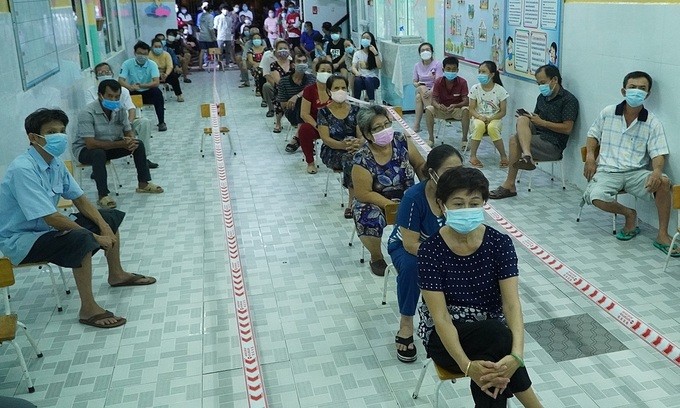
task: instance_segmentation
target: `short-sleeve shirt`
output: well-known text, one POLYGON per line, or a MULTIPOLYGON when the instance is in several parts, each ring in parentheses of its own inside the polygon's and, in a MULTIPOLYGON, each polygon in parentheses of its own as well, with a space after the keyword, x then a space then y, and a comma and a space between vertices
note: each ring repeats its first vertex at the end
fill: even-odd
POLYGON ((289 70, 285 71, 283 67, 279 64, 277 60, 273 60, 275 61, 271 63, 270 68, 270 72, 274 72, 274 71, 278 72, 281 78, 282 78, 288 75, 292 75, 294 73, 295 69, 295 65, 291 62, 289 65, 289 70))
POLYGON ((276 59, 274 55, 273 50, 266 50, 263 55, 260 63, 260 67, 262 70, 262 74, 265 75, 269 75, 271 72, 271 67, 272 63, 276 61, 276 59))
POLYGON ((475 100, 477 104, 476 107, 476 111, 481 115, 489 116, 498 113, 500 110, 500 106, 501 102, 507 99, 509 95, 503 86, 495 84, 491 91, 486 91, 483 89, 481 84, 474 84, 471 89, 468 96, 470 100, 475 100))
POLYGON ((216 36, 214 30, 214 18, 209 12, 203 12, 198 19, 198 25, 199 29, 198 38, 199 41, 208 42, 212 42, 216 41, 216 36))
MULTIPOLYGON (((131 109, 137 109, 133 102, 129 91, 127 88, 121 87, 120 103, 123 110, 128 111, 131 109)), ((98 100, 98 86, 94 86, 89 88, 86 94, 85 100, 89 103, 98 100)))
POLYGON ((268 17, 264 20, 264 28, 267 34, 267 38, 274 39, 278 37, 278 22, 276 18, 272 18, 268 17))
POLYGON ((327 55, 331 56, 332 62, 334 64, 342 63, 340 67, 344 67, 344 53, 345 55, 344 39, 340 38, 337 43, 337 44, 332 41, 328 42, 325 50, 327 55))
POLYGON ((291 98, 295 95, 301 93, 306 87, 310 85, 315 84, 316 80, 314 76, 310 74, 305 74, 301 79, 299 84, 295 82, 292 75, 287 75, 281 79, 278 85, 277 101, 281 102, 285 102, 291 98))
MULTIPOLYGON (((579 103, 575 96, 565 89, 561 87, 557 94, 551 98, 538 94, 537 101, 534 111, 540 118, 550 122, 559 123, 567 121, 576 121, 579 109, 579 103)), ((558 133, 543 127, 535 126, 542 139, 551 143, 563 151, 566 146, 569 134, 558 133)))
POLYGON ((214 27, 217 32, 216 40, 221 41, 232 41, 234 32, 232 24, 233 22, 231 18, 227 15, 221 14, 214 18, 214 27))
MULTIPOLYGON (((160 76, 158 65, 150 59, 146 61, 144 65, 139 65, 136 61, 134 57, 123 62, 121 66, 121 71, 119 77, 125 79, 130 85, 149 83, 155 78, 159 78, 160 76)), ((148 89, 144 88, 139 90, 139 92, 143 92, 148 89)))
MULTIPOLYGON (((421 290, 443 292, 447 306, 453 321, 470 322, 491 319, 504 320, 499 281, 518 276, 517 256, 510 237, 503 234, 491 227, 486 226, 482 243, 475 252, 467 256, 460 256, 451 251, 445 242, 439 231, 420 245, 418 253, 418 283, 421 290)), ((420 308, 420 321, 418 334, 427 343, 430 334, 434 327, 433 321, 424 301, 420 308)))
POLYGON ((437 60, 433 60, 427 65, 424 64, 422 60, 414 65, 413 80, 415 82, 424 84, 428 89, 432 89, 434 85, 436 79, 443 76, 443 71, 442 62, 437 60))
POLYGON ((72 146, 74 158, 78 158, 81 151, 85 146, 85 138, 93 137, 97 140, 104 141, 115 141, 123 139, 124 133, 132 129, 130 124, 127 110, 121 109, 111 112, 111 117, 109 120, 104 111, 98 99, 86 105, 82 111, 78 114, 78 125, 76 137, 73 141, 72 146))
POLYGON ((296 12, 288 13, 285 20, 286 24, 286 29, 289 38, 293 38, 300 37, 301 33, 300 24, 300 15, 296 12))
POLYGON ((403 246, 403 238, 399 227, 420 233, 419 241, 423 242, 433 235, 437 233, 444 224, 445 219, 434 214, 431 209, 426 196, 425 189, 428 182, 429 181, 425 180, 409 188, 404 194, 399 205, 396 221, 396 225, 388 241, 388 250, 391 252, 403 246))
POLYGON ((318 88, 316 83, 308 86, 303 90, 303 98, 310 102, 310 115, 316 122, 317 118, 318 110, 323 108, 330 104, 332 101, 330 98, 324 103, 321 102, 319 98, 318 88))
POLYGON ((9 258, 13 264, 18 265, 26 256, 39 237, 45 233, 55 230, 44 222, 43 217, 57 212, 57 205, 60 197, 71 200, 79 198, 84 193, 59 158, 53 158, 49 165, 42 157, 34 147, 30 147, 27 152, 17 157, 8 167, 0 187, 0 251, 9 258))
MULTIPOLYGON (((368 53, 372 51, 366 49, 366 52, 360 50, 356 50, 353 56, 352 63, 353 66, 359 63, 368 63, 368 53)), ((366 77, 378 77, 378 68, 372 69, 361 68, 360 65, 358 69, 360 76, 366 77)))
POLYGON ((149 60, 155 62, 158 67, 159 73, 161 72, 165 73, 168 72, 168 68, 172 69, 173 65, 174 67, 173 61, 171 55, 166 51, 162 51, 161 55, 157 55, 152 52, 149 55, 149 60))
POLYGON ((267 48, 263 46, 261 49, 261 52, 256 52, 254 47, 250 48, 247 53, 248 55, 252 55, 253 61, 259 64, 262 60, 264 55, 267 50, 267 48))
POLYGON ((588 131, 588 136, 596 139, 600 146, 597 171, 610 172, 626 172, 646 168, 650 160, 661 155, 669 155, 669 150, 663 125, 655 115, 643 107, 635 120, 628 126, 623 115, 626 102, 625 101, 618 105, 611 105, 602 110, 600 114, 588 131))
POLYGON ((449 81, 444 77, 437 78, 434 83, 432 90, 432 98, 440 104, 446 106, 461 103, 468 94, 469 93, 467 81, 458 75, 453 81, 449 81))
POLYGON ((303 31, 300 37, 300 41, 304 48, 309 52, 310 52, 314 49, 315 45, 315 44, 313 39, 316 34, 322 35, 316 30, 312 30, 312 32, 310 35, 307 31, 303 31))

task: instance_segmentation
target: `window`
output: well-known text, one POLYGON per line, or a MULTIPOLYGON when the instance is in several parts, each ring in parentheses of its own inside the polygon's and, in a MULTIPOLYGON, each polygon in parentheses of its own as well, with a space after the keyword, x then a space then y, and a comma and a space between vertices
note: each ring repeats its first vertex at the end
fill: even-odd
POLYGON ((80 62, 81 69, 86 69, 91 66, 90 57, 90 52, 88 48, 89 43, 86 32, 82 3, 81 0, 71 0, 72 7, 76 24, 78 39, 80 62))
POLYGON ((401 1, 395 2, 396 10, 396 29, 395 36, 400 34, 401 27, 403 27, 403 35, 413 36, 414 35, 419 35, 416 28, 415 20, 416 8, 422 13, 422 4, 418 9, 416 6, 417 0, 407 0, 405 1, 401 1))
POLYGON ((137 0, 133 0, 129 3, 132 13, 133 21, 135 29, 135 38, 139 38, 141 37, 141 33, 139 19, 139 15, 137 7, 137 0))
POLYGON ((95 19, 99 36, 100 45, 103 43, 103 48, 106 54, 122 50, 122 40, 120 28, 118 8, 116 0, 94 0, 95 19))

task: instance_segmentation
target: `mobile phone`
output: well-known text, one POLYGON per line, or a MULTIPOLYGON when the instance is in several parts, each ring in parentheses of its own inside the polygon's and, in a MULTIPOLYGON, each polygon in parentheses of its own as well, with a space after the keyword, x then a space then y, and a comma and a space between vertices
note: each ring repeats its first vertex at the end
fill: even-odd
POLYGON ((526 115, 531 116, 532 114, 524 109, 523 108, 517 109, 516 113, 517 112, 520 115, 526 115))

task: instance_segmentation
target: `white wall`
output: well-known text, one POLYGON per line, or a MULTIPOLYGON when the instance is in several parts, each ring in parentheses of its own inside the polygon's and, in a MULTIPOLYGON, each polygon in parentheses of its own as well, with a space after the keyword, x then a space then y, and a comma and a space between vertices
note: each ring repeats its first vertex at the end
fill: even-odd
MULTIPOLYGON (((311 21, 315 29, 321 32, 321 26, 324 21, 328 21, 334 24, 341 19, 347 14, 347 0, 303 0, 301 4, 303 13, 304 21, 311 21), (313 7, 317 7, 318 13, 313 15, 312 11, 313 7)), ((348 33, 347 27, 348 27, 347 23, 342 25, 343 32, 343 36, 348 33)))

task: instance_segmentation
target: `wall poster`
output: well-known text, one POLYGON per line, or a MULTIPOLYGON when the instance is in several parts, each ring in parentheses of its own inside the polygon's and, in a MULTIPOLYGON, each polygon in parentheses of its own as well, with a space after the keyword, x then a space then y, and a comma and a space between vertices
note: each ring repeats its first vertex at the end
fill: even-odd
POLYGON ((503 66, 504 46, 502 18, 505 7, 505 0, 447 0, 445 7, 445 55, 456 55, 461 61, 476 65, 486 60, 491 60, 497 63, 501 70, 503 66))

